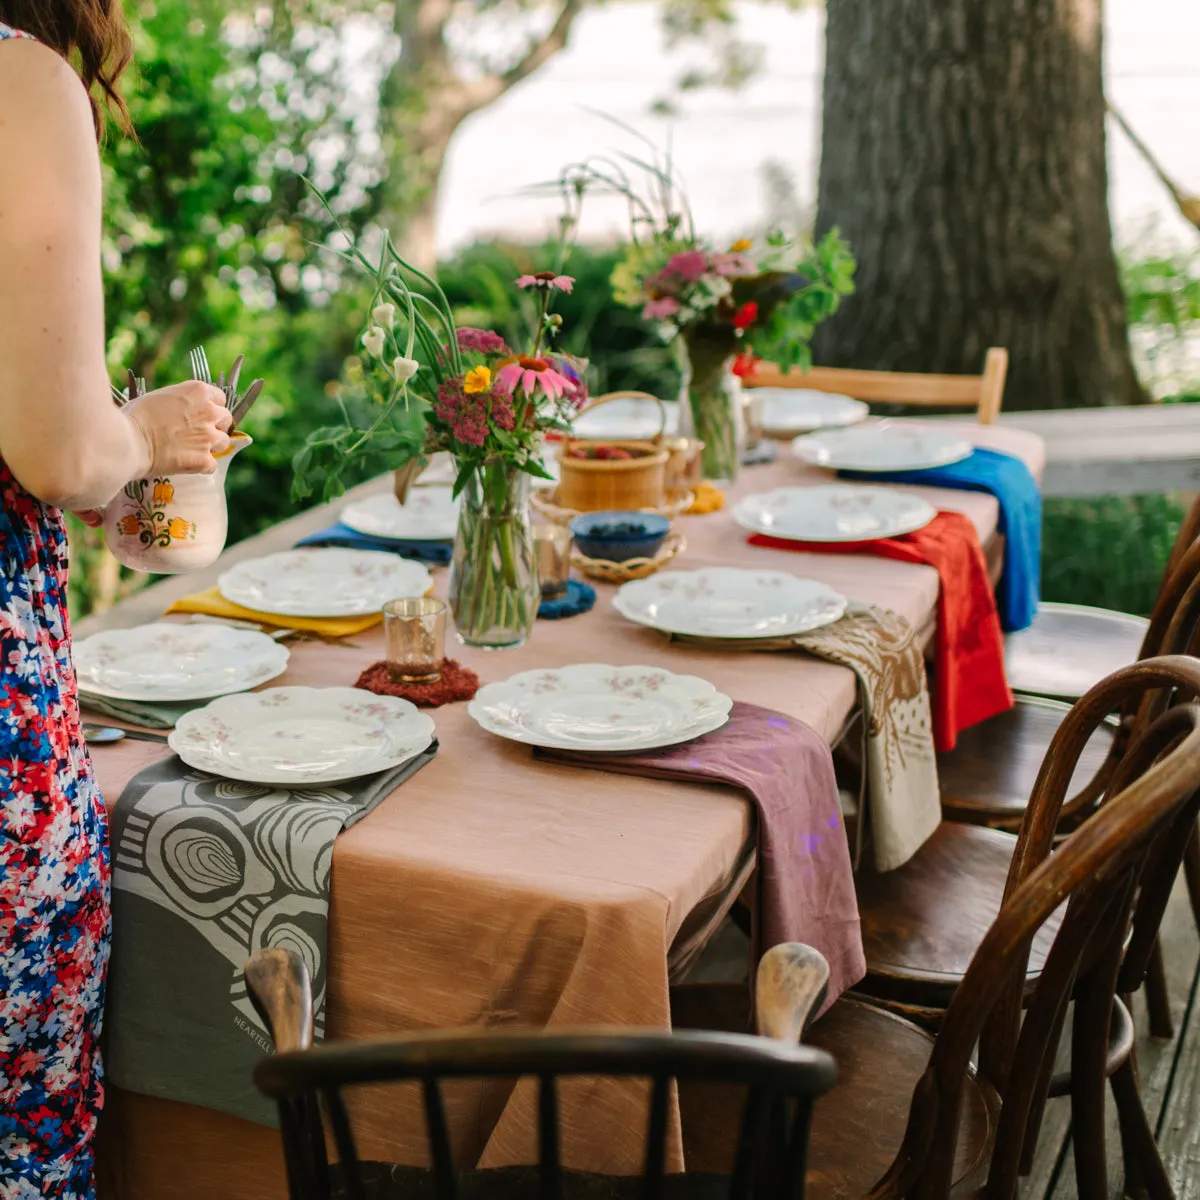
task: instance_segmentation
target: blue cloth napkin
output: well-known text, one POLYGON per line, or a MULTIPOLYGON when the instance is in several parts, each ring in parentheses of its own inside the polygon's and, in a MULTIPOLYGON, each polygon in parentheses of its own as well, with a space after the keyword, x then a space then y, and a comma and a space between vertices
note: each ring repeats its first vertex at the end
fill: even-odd
POLYGON ((559 619, 582 614, 591 610, 595 604, 596 592, 591 586, 578 580, 569 580, 566 594, 557 598, 541 600, 537 616, 542 619, 559 619))
POLYGON ((976 448, 968 458, 946 466, 921 470, 886 473, 841 471, 838 475, 858 480, 917 484, 993 493, 999 504, 999 532, 1005 536, 1005 559, 997 593, 997 606, 1002 627, 1006 632, 1027 628, 1036 616, 1040 595, 1042 500, 1038 485, 1024 462, 1016 457, 985 448, 976 448))
POLYGON ((427 541, 378 537, 361 533, 339 522, 328 528, 298 541, 295 546, 339 547, 396 553, 403 557, 435 565, 450 565, 453 547, 451 542, 427 541))

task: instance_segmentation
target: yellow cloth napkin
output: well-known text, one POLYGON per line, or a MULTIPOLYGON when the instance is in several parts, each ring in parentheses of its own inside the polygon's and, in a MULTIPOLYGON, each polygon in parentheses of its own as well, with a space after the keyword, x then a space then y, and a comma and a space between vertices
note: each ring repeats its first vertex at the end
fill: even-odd
POLYGON ((702 482, 695 485, 693 489, 694 499, 686 515, 703 515, 721 510, 725 504, 725 496, 722 490, 712 485, 702 482))
POLYGON ((256 611, 231 602, 222 596, 218 587, 214 587, 182 598, 167 608, 167 613, 178 612, 197 613, 304 631, 331 638, 348 637, 365 631, 382 622, 382 612, 362 616, 335 618, 314 618, 287 616, 256 611))

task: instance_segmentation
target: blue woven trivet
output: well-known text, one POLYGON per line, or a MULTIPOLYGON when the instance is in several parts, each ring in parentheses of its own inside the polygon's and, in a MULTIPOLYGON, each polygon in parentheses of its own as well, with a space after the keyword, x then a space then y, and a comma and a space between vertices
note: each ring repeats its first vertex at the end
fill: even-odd
POLYGON ((541 602, 538 612, 538 618, 555 620, 585 613, 593 608, 596 598, 596 591, 588 584, 573 579, 568 582, 567 591, 563 596, 553 599, 546 599, 541 602))

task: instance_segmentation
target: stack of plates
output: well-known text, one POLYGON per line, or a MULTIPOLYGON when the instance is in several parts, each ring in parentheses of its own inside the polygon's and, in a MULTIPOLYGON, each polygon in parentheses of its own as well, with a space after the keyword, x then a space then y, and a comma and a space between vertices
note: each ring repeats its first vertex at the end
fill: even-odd
POLYGON ((857 424, 869 415, 869 406, 848 396, 809 389, 769 388, 756 388, 749 394, 758 400, 761 406, 760 422, 765 435, 776 438, 793 437, 799 434, 857 424))
POLYGON ((565 750, 612 753, 642 751, 690 741, 725 725, 733 702, 705 680, 644 666, 619 667, 599 664, 579 664, 557 669, 524 672, 481 689, 467 710, 481 727, 501 737, 536 746, 565 750))
POLYGON ((289 659, 289 650, 261 632, 214 624, 185 624, 162 622, 136 628, 99 633, 74 645, 74 660, 81 691, 105 698, 153 703, 181 703, 250 690, 284 673, 289 659))
POLYGON ((875 424, 846 429, 832 430, 796 438, 792 444, 795 455, 803 461, 830 469, 869 472, 895 472, 928 469, 947 465, 967 458, 974 450, 972 443, 957 433, 937 430, 904 422, 881 421, 875 424))
POLYGON ((341 522, 355 531, 374 537, 412 541, 452 541, 457 529, 459 502, 453 498, 452 486, 413 486, 402 506, 393 493, 382 493, 347 506, 340 515, 341 522))
POLYGON ((387 553, 337 548, 310 548, 291 550, 239 563, 218 578, 219 591, 226 600, 257 612, 279 616, 322 618, 364 616, 379 612, 388 600, 425 595, 432 586, 432 578, 425 566, 387 553))
POLYGON ((182 717, 167 742, 188 766, 232 780, 258 784, 300 788, 346 781, 404 765, 428 748, 434 737, 434 720, 406 700, 347 688, 282 687, 248 695, 226 696, 182 717))
POLYGON ((882 488, 836 484, 823 486, 782 488, 745 497, 734 506, 733 515, 738 524, 752 532, 795 541, 832 543, 865 541, 896 536, 922 528, 935 518, 936 511, 926 500, 914 494, 882 488))
POLYGON ((823 583, 777 571, 720 567, 689 571, 667 572, 624 584, 613 598, 614 607, 629 620, 674 635, 738 640, 783 637, 804 633, 839 620, 846 610, 847 600, 823 583))

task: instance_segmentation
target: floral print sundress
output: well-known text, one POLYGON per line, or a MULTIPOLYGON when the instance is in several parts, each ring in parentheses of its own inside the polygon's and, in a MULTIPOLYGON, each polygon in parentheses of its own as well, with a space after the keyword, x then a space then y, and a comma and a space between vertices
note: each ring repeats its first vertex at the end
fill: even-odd
MULTIPOLYGON (((103 1094, 98 1046, 109 945, 109 867, 106 817, 82 735, 67 613, 68 552, 62 515, 26 492, 0 458, 0 818, 0 1200, 95 1200, 92 1143, 103 1094)), ((0 43, 22 35, 0 23, 0 43)))

